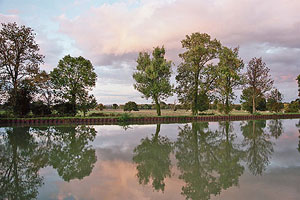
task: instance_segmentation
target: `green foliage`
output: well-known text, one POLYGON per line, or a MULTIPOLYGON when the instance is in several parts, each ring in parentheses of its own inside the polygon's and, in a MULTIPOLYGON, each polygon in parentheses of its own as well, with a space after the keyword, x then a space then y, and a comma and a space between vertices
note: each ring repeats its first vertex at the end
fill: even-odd
POLYGON ((35 116, 43 116, 50 115, 51 113, 50 107, 49 107, 41 101, 40 100, 36 102, 33 102, 30 106, 30 108, 32 112, 35 116))
POLYGON ((165 58, 165 51, 164 47, 156 47, 152 53, 152 59, 147 52, 140 52, 137 60, 137 64, 136 71, 133 75, 134 80, 135 78, 136 83, 134 84, 134 88, 141 92, 146 99, 151 98, 155 102, 158 116, 162 115, 161 114, 160 107, 160 101, 169 97, 172 93, 172 87, 170 83, 171 71, 171 61, 167 61, 165 58))
MULTIPOLYGON (((245 110, 253 114, 253 105, 252 101, 253 93, 253 89, 251 88, 246 88, 242 91, 241 100, 243 110, 245 110)), ((256 91, 256 95, 255 104, 256 108, 255 110, 265 111, 266 109, 266 100, 263 95, 260 91, 256 91)))
POLYGON ((207 94, 207 92, 214 88, 215 81, 217 77, 216 68, 212 63, 211 65, 212 60, 218 57, 219 52, 221 48, 221 44, 218 40, 214 39, 212 40, 208 34, 192 33, 191 36, 187 35, 185 39, 181 41, 183 47, 186 51, 178 56, 182 59, 182 63, 178 66, 176 80, 178 84, 176 88, 176 93, 178 94, 179 102, 185 106, 191 108, 193 115, 197 114, 199 110, 199 94, 207 94))
POLYGON ((58 65, 50 74, 53 85, 55 89, 55 93, 65 102, 69 102, 72 105, 71 112, 74 116, 77 112, 77 108, 76 104, 80 106, 80 102, 85 102, 81 99, 84 97, 89 98, 87 94, 89 89, 90 91, 95 85, 96 80, 97 76, 92 65, 90 61, 80 56, 78 57, 71 57, 69 54, 60 60, 58 65))
POLYGON ((32 93, 34 89, 32 89, 32 86, 29 81, 25 80, 23 80, 21 86, 17 90, 13 90, 11 95, 8 101, 8 103, 12 106, 14 114, 17 116, 23 116, 27 115, 30 111, 30 103, 32 100, 32 93), (16 92, 15 94, 13 93, 16 92))
POLYGON ((286 109, 285 112, 290 113, 295 113, 299 112, 300 108, 300 100, 298 99, 296 100, 291 102, 286 109))
POLYGON ((96 108, 96 109, 101 111, 106 108, 105 107, 102 103, 101 103, 97 105, 96 108))
POLYGON ((138 111, 139 110, 137 104, 134 102, 131 101, 127 102, 124 106, 123 110, 126 111, 130 111, 128 112, 134 111, 138 111))
POLYGON ((209 106, 210 102, 208 97, 206 93, 200 93, 198 96, 198 107, 197 105, 198 111, 202 112, 208 110, 209 108, 209 106))
POLYGON ((113 109, 118 109, 120 107, 116 104, 114 104, 112 105, 113 109))
POLYGON ((152 139, 147 137, 141 140, 141 144, 134 149, 134 153, 133 160, 137 165, 137 172, 138 170, 137 176, 139 180, 139 183, 144 185, 148 184, 151 179, 152 181, 152 188, 158 191, 160 190, 163 192, 165 188, 165 184, 164 181, 166 177, 171 177, 171 163, 170 154, 173 149, 172 143, 167 137, 159 136, 160 124, 157 124, 156 133, 152 135, 152 139))
POLYGON ((73 105, 71 103, 67 102, 65 103, 60 103, 53 106, 53 109, 61 116, 70 116, 74 115, 73 110, 72 112, 73 105))
POLYGON ((81 95, 79 99, 79 103, 78 107, 80 111, 81 110, 83 113, 85 118, 87 112, 91 109, 96 108, 97 104, 97 102, 94 96, 92 95, 88 95, 86 92, 86 94, 82 96, 81 95))
POLYGON ((242 70, 244 66, 243 62, 238 56, 238 48, 231 49, 226 47, 223 47, 221 51, 220 50, 218 69, 217 68, 218 77, 216 81, 216 89, 219 95, 220 103, 221 101, 223 105, 221 107, 220 111, 226 113, 224 114, 229 114, 233 107, 231 105, 236 96, 234 94, 233 89, 237 89, 239 87, 243 84, 243 77, 241 73, 241 69, 242 70))
POLYGON ((272 90, 270 95, 267 100, 267 109, 270 111, 276 112, 276 113, 283 109, 284 107, 283 103, 281 102, 283 97, 282 98, 282 94, 276 89, 274 90, 272 90))
POLYGON ((118 121, 121 122, 126 122, 130 119, 131 115, 128 113, 123 113, 118 117, 118 121))

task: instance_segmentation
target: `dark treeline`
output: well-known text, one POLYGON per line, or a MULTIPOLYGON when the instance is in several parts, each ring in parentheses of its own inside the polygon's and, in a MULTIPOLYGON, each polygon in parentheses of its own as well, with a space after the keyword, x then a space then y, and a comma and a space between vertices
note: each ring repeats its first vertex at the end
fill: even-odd
MULTIPOLYGON (((234 107, 233 102, 236 98, 234 89, 243 89, 241 97, 242 108, 252 113, 258 110, 269 110, 277 113, 283 109, 282 94, 273 85, 273 81, 269 73, 269 69, 261 58, 254 58, 247 64, 246 73, 242 73, 244 62, 239 56, 239 49, 223 46, 220 41, 211 38, 208 34, 193 33, 181 41, 184 52, 179 55, 181 62, 177 67, 176 82, 176 87, 170 83, 172 61, 165 60, 165 47, 155 47, 151 55, 147 52, 140 52, 138 56, 136 70, 133 74, 135 82, 134 86, 146 99, 151 98, 158 115, 160 115, 164 100, 176 93, 178 97, 179 105, 174 104, 172 109, 183 108, 191 110, 194 116, 210 108, 217 108, 221 113, 229 114, 234 107)), ((30 112, 35 116, 75 116, 80 110, 85 116, 89 109, 97 108, 104 109, 104 105, 98 104, 94 96, 89 94, 95 85, 97 78, 93 65, 90 61, 80 56, 74 57, 67 55, 60 60, 57 66, 49 74, 38 67, 43 64, 44 56, 39 53, 39 46, 35 40, 35 34, 31 28, 11 23, 6 24, 2 23, 0 33, 0 105, 6 112, 5 117, 20 116, 27 116, 30 112)), ((285 112, 299 112, 299 98, 289 104, 285 112)), ((129 102, 124 105, 124 110, 138 110, 134 102, 129 102)), ((118 108, 118 104, 113 104, 112 108, 118 108)), ((297 79, 300 85, 300 74, 297 79)))

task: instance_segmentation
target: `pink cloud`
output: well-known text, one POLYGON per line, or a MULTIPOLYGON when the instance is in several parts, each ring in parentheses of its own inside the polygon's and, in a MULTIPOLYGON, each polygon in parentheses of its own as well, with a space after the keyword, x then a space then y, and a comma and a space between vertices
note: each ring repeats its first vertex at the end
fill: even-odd
POLYGON ((73 19, 68 19, 63 16, 59 17, 60 27, 60 31, 74 38, 78 45, 88 54, 94 57, 106 55, 121 55, 151 49, 155 46, 164 44, 168 49, 177 49, 181 47, 180 42, 186 34, 197 31, 202 32, 206 32, 226 43, 236 46, 254 42, 259 43, 273 43, 277 45, 300 47, 300 14, 299 10, 300 6, 300 1, 278 0, 254 1, 244 0, 240 1, 228 0, 223 1, 219 0, 212 1, 186 0, 179 0, 175 1, 143 1, 139 7, 133 8, 129 4, 123 3, 105 4, 99 7, 93 8, 83 15, 73 19))

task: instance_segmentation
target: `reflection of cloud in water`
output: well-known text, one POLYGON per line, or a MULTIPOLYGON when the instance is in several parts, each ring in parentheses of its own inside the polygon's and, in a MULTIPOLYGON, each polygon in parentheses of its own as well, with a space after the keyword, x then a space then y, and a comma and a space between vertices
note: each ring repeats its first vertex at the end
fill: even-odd
POLYGON ((135 200, 158 199, 184 199, 180 195, 181 188, 182 184, 180 180, 173 178, 166 180, 166 189, 164 193, 158 192, 154 192, 151 186, 143 186, 139 185, 136 175, 137 171, 135 165, 129 162, 120 161, 119 159, 114 161, 105 161, 97 162, 95 167, 91 176, 87 177, 80 181, 76 180, 73 180, 68 183, 62 182, 58 183, 59 191, 57 195, 57 199, 63 199, 67 197, 71 194, 76 199, 93 199, 116 200, 120 199, 125 200, 135 200))

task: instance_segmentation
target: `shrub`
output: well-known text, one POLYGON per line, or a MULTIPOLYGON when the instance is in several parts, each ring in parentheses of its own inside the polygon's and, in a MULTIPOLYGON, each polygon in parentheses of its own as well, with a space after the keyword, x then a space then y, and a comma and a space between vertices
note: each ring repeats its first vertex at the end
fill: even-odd
POLYGON ((290 103, 285 111, 285 112, 290 113, 295 113, 299 111, 300 107, 300 100, 298 99, 294 101, 293 101, 290 103))
POLYGON ((127 102, 124 106, 124 111, 130 111, 128 112, 133 111, 138 111, 139 110, 137 104, 134 102, 131 101, 127 102))
POLYGON ((114 109, 118 109, 119 106, 117 104, 113 104, 112 107, 114 109))
POLYGON ((33 115, 40 116, 50 115, 51 113, 51 109, 45 104, 41 101, 36 101, 38 102, 33 102, 30 106, 31 110, 33 114, 33 115))
POLYGON ((73 105, 71 103, 67 102, 66 103, 62 103, 54 105, 53 108, 53 109, 57 111, 57 113, 61 116, 74 116, 73 109, 73 105))

